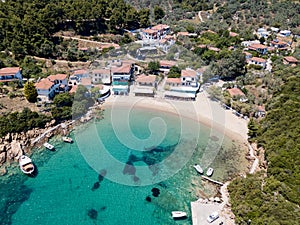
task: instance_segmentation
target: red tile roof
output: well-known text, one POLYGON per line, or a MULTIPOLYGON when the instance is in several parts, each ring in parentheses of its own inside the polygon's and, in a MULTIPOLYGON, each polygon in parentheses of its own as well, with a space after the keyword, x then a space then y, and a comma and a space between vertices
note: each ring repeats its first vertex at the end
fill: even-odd
POLYGON ((155 34, 159 31, 152 29, 144 29, 143 32, 150 34, 155 34))
POLYGON ((181 78, 167 78, 166 83, 181 83, 181 78))
POLYGON ((170 27, 168 25, 164 24, 159 24, 157 25, 152 27, 153 30, 160 30, 167 29, 170 27))
POLYGON ((92 81, 91 82, 91 78, 87 78, 83 77, 85 78, 81 78, 80 83, 81 85, 86 86, 91 85, 92 81))
POLYGON ((51 82, 48 78, 45 78, 41 79, 37 84, 36 82, 35 86, 37 89, 46 90, 50 89, 54 84, 55 83, 51 82))
POLYGON ((146 83, 154 83, 156 80, 156 75, 147 75, 143 74, 139 76, 138 77, 136 80, 137 82, 146 83))
POLYGON ((73 75, 83 74, 87 74, 87 70, 83 69, 79 70, 77 70, 73 72, 73 75))
POLYGON ((253 57, 249 59, 251 61, 263 63, 267 62, 266 61, 265 59, 257 57, 253 57))
POLYGON ((227 90, 232 97, 234 96, 238 96, 238 95, 242 96, 246 95, 238 88, 230 88, 232 89, 227 89, 227 90))
POLYGON ((178 31, 177 36, 189 36, 189 32, 179 32, 178 31))
POLYGON ((208 47, 208 49, 213 51, 218 52, 220 51, 220 49, 215 47, 208 47))
POLYGON ((238 36, 238 34, 234 32, 229 32, 229 36, 234 37, 238 36))
POLYGON ((113 73, 124 73, 129 74, 131 69, 131 65, 130 64, 126 64, 124 65, 123 65, 119 67, 113 67, 112 70, 113 73))
POLYGON ((184 77, 196 77, 197 74, 196 71, 192 70, 182 70, 181 72, 181 76, 184 77))
POLYGON ((267 46, 260 44, 258 44, 254 43, 255 44, 251 44, 249 47, 249 49, 256 49, 254 50, 259 49, 263 49, 267 48, 267 46))
POLYGON ((7 67, 5 68, 1 68, 0 71, 0 76, 10 75, 14 75, 20 71, 20 68, 18 67, 7 67))
POLYGON ((77 87, 79 86, 76 85, 74 85, 70 88, 72 89, 68 92, 71 93, 76 93, 77 87))
POLYGON ((91 71, 93 74, 110 74, 110 69, 95 69, 91 71))
POLYGON ((176 64, 176 62, 174 61, 161 60, 159 63, 160 63, 160 66, 169 67, 175 66, 176 64))
POLYGON ((291 56, 287 56, 283 58, 285 59, 283 60, 285 60, 290 63, 298 63, 299 62, 295 57, 291 56))
POLYGON ((53 82, 56 80, 64 80, 68 77, 67 76, 66 74, 55 74, 57 75, 52 75, 48 76, 48 79, 53 82))

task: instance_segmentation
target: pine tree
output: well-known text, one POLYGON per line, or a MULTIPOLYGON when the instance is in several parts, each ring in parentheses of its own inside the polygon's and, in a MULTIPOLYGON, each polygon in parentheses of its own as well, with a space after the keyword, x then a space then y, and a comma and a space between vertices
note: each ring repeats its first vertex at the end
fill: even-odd
POLYGON ((24 87, 24 94, 26 98, 29 102, 35 102, 37 101, 37 97, 38 95, 34 85, 32 82, 27 82, 24 87))

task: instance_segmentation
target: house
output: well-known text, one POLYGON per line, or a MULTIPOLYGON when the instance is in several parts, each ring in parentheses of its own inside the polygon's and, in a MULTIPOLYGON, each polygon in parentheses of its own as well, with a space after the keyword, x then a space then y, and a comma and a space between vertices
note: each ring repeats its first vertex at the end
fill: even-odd
POLYGON ((209 50, 219 53, 217 52, 220 52, 220 49, 216 47, 209 46, 208 49, 209 50))
POLYGON ((153 75, 147 75, 143 74, 138 76, 135 83, 136 83, 136 85, 133 91, 133 92, 135 95, 136 96, 141 96, 154 97, 155 93, 154 91, 157 87, 157 76, 153 75))
POLYGON ((89 77, 83 77, 82 79, 81 77, 80 84, 82 85, 88 89, 89 90, 93 87, 92 83, 92 79, 89 77))
POLYGON ((159 71, 166 73, 168 73, 171 67, 176 65, 176 62, 174 61, 162 60, 158 63, 160 63, 159 71))
POLYGON ((253 50, 259 52, 261 54, 266 54, 268 49, 268 47, 264 45, 260 44, 251 44, 248 48, 249 50, 253 50))
POLYGON ((198 78, 197 73, 195 70, 189 69, 185 69, 187 70, 182 70, 181 73, 181 85, 184 86, 194 87, 198 87, 198 83, 199 77, 198 78))
POLYGON ((245 55, 245 59, 247 60, 251 58, 252 58, 252 54, 248 52, 243 52, 245 55))
POLYGON ((165 38, 167 37, 164 38, 160 40, 159 41, 158 47, 164 51, 164 52, 168 52, 168 51, 171 47, 174 43, 175 45, 175 40, 172 38, 165 38))
POLYGON ((264 106, 258 106, 255 113, 255 117, 258 117, 256 118, 261 117, 265 117, 266 113, 265 108, 264 106))
POLYGON ((4 68, 1 68, 0 71, 0 82, 8 82, 17 80, 22 81, 22 76, 21 69, 18 67, 8 67, 4 68))
POLYGON ((77 76, 73 76, 75 75, 69 77, 68 86, 72 87, 78 85, 80 83, 80 79, 82 79, 77 76))
POLYGON ((252 41, 245 41, 241 42, 241 45, 245 47, 248 47, 253 44, 260 44, 260 41, 259 40, 256 40, 252 41))
POLYGON ((88 70, 82 69, 78 70, 73 71, 72 76, 76 76, 80 78, 83 77, 89 77, 89 73, 88 70))
POLYGON ((286 64, 294 66, 296 66, 298 63, 299 62, 298 59, 294 58, 296 57, 291 56, 287 56, 283 58, 283 63, 286 64))
POLYGON ((157 76, 155 75, 148 75, 142 74, 140 75, 136 78, 135 83, 139 86, 145 86, 152 87, 156 88, 157 86, 157 76))
POLYGON ((282 49, 288 47, 288 43, 287 43, 283 41, 281 41, 277 39, 276 39, 270 42, 270 44, 271 46, 277 48, 282 49))
POLYGON ((54 82, 55 90, 56 93, 68 91, 69 87, 68 89, 68 84, 67 75, 65 74, 58 74, 54 75, 51 75, 47 77, 53 84, 54 82))
POLYGON ((248 100, 243 92, 238 88, 229 88, 231 89, 227 89, 227 90, 232 98, 237 98, 239 101, 244 102, 248 101, 248 100))
POLYGON ((159 40, 163 38, 168 34, 170 33, 170 27, 167 25, 163 24, 159 24, 155 26, 154 26, 151 28, 143 29, 142 31, 142 35, 143 39, 150 40, 159 40))
POLYGON ((257 57, 253 57, 248 59, 248 63, 249 65, 253 64, 254 65, 258 65, 262 67, 262 68, 266 68, 266 60, 262 58, 257 57))
POLYGON ((92 79, 92 83, 101 83, 109 85, 111 84, 111 79, 112 81, 111 74, 111 69, 105 68, 101 69, 95 69, 90 71, 90 74, 92 79))
POLYGON ((275 27, 272 27, 270 28, 272 32, 278 33, 280 29, 275 27))
POLYGON ((38 99, 45 100, 53 99, 55 95, 55 90, 56 88, 54 82, 50 81, 48 78, 44 78, 35 84, 35 87, 37 91, 38 95, 38 99))
POLYGON ((181 85, 181 78, 167 78, 166 83, 167 86, 173 87, 177 87, 181 85))
POLYGON ((134 65, 131 63, 122 63, 122 65, 117 67, 113 67, 111 68, 112 74, 112 90, 115 95, 128 95, 129 91, 129 82, 132 80, 134 71, 134 65))
POLYGON ((279 36, 285 37, 289 37, 291 35, 291 31, 287 30, 283 30, 279 32, 279 36))

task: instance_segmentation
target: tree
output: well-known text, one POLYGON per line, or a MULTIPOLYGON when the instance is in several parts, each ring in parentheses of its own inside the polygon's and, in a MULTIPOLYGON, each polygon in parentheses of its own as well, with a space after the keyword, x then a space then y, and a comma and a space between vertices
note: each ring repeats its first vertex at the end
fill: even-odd
POLYGON ((150 24, 149 15, 150 17, 150 10, 145 8, 143 10, 142 8, 139 12, 139 19, 140 27, 148 27, 150 24))
POLYGON ((157 20, 162 19, 165 15, 165 13, 163 9, 157 5, 155 5, 154 10, 154 19, 157 20))
POLYGON ((148 70, 152 73, 156 74, 159 69, 160 65, 158 61, 150 61, 148 64, 148 70))
POLYGON ((176 66, 172 66, 170 69, 169 74, 168 72, 168 77, 171 78, 179 78, 181 75, 181 70, 176 66))
POLYGON ((56 106, 57 107, 61 107, 66 106, 71 107, 73 102, 73 96, 71 95, 67 92, 66 93, 62 93, 55 96, 53 102, 56 106))
POLYGON ((37 98, 38 94, 36 89, 33 83, 34 82, 26 82, 25 86, 24 87, 24 94, 26 98, 29 102, 36 102, 37 100, 37 98))

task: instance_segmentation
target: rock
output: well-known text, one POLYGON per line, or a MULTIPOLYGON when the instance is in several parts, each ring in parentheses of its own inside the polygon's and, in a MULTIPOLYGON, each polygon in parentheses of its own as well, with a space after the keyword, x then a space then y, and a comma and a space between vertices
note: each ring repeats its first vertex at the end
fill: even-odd
POLYGON ((6 152, 2 152, 1 154, 0 152, 0 165, 1 165, 6 162, 6 152))
POLYGON ((10 142, 11 140, 11 134, 9 132, 4 138, 4 140, 10 142))
POLYGON ((0 153, 3 152, 7 151, 6 150, 6 145, 4 144, 2 145, 0 145, 0 153))
POLYGON ((21 148, 20 143, 14 140, 11 143, 11 147, 7 152, 7 158, 10 160, 18 159, 23 153, 22 149, 21 148))
POLYGON ((4 167, 0 169, 0 176, 3 176, 7 174, 7 170, 6 167, 4 167))

